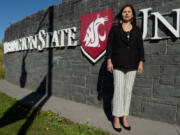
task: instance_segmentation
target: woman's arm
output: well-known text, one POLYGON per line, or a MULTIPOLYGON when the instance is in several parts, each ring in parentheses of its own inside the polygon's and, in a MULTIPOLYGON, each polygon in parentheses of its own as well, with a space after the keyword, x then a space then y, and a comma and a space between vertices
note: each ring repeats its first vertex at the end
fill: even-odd
POLYGON ((113 70, 113 65, 111 60, 112 56, 112 50, 114 41, 113 43, 114 39, 113 28, 113 26, 112 26, 109 33, 108 38, 106 52, 107 66, 107 70, 110 72, 114 71, 113 70))
POLYGON ((143 43, 142 32, 140 30, 140 38, 139 42, 140 48, 140 61, 145 62, 144 53, 144 44, 143 43))
POLYGON ((113 71, 113 65, 111 59, 109 59, 111 58, 107 59, 107 70, 112 73, 113 71))
POLYGON ((112 26, 109 32, 108 37, 106 51, 106 59, 111 59, 112 55, 112 50, 114 38, 113 27, 114 26, 112 26))
POLYGON ((143 63, 145 62, 144 53, 144 47, 143 42, 142 33, 140 30, 140 38, 139 42, 140 48, 139 46, 140 51, 140 55, 138 69, 138 73, 141 74, 142 74, 143 70, 143 63))

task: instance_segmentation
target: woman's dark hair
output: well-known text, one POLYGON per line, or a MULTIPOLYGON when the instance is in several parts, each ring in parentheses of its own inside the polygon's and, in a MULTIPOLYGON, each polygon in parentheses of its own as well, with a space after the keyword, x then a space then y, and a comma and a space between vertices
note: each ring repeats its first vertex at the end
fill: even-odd
POLYGON ((131 21, 132 24, 135 25, 136 25, 136 15, 135 10, 132 5, 128 4, 126 5, 124 5, 121 9, 119 13, 115 16, 115 20, 113 24, 116 25, 120 25, 120 20, 124 21, 123 20, 122 14, 123 10, 127 7, 130 7, 132 11, 133 15, 133 17, 131 21))

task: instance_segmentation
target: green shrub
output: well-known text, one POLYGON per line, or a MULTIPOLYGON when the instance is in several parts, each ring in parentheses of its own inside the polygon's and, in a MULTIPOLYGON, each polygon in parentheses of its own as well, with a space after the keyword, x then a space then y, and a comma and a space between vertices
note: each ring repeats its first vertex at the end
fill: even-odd
POLYGON ((4 78, 5 71, 3 62, 4 62, 3 48, 3 44, 1 44, 0 47, 0 77, 1 79, 4 78))
POLYGON ((4 65, 2 63, 0 66, 0 78, 3 79, 4 79, 5 73, 4 65))
POLYGON ((3 44, 2 43, 0 46, 0 50, 2 50, 3 52, 4 48, 3 44))
POLYGON ((3 53, 0 49, 0 64, 4 62, 4 58, 3 53))

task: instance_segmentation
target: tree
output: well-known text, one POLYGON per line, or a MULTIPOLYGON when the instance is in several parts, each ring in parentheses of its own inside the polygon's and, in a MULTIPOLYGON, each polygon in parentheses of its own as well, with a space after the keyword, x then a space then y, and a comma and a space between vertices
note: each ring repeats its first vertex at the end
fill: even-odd
POLYGON ((3 52, 4 45, 3 47, 4 41, 4 40, 3 38, 0 44, 0 48, 3 52))

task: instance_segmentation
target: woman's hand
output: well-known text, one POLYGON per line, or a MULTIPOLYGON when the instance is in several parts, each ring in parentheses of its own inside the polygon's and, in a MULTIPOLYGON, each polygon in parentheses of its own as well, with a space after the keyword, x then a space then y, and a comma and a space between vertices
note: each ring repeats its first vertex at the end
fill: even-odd
POLYGON ((138 69, 138 73, 139 75, 143 73, 143 62, 141 60, 139 63, 138 69))
POLYGON ((112 73, 113 71, 113 65, 110 58, 109 60, 108 58, 107 63, 107 70, 112 73))

